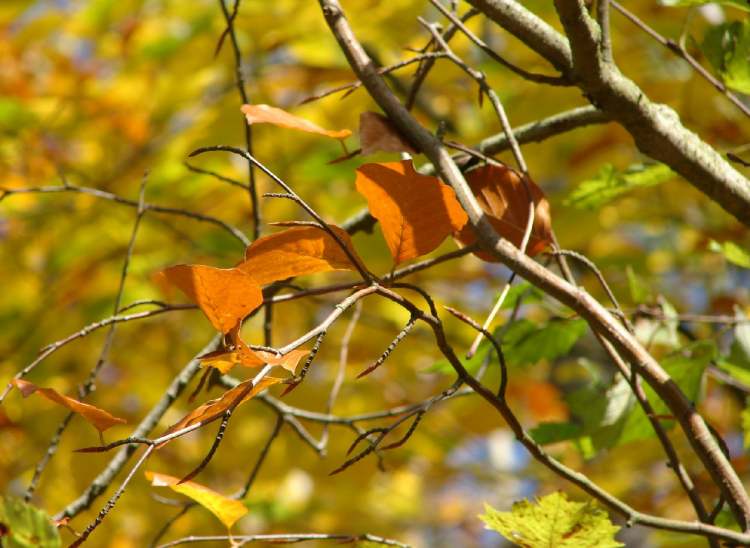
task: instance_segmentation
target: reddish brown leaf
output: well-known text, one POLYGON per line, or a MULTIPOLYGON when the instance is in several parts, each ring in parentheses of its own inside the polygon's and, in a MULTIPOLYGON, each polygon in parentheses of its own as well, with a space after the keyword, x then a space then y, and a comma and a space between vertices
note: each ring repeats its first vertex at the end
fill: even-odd
POLYGON ((398 131, 388 118, 380 114, 373 112, 363 112, 360 116, 359 128, 360 142, 362 154, 367 155, 379 152, 404 152, 412 154, 417 154, 418 152, 398 131))
POLYGON ((367 198, 370 213, 379 220, 387 244, 396 264, 429 253, 439 246, 448 235, 461 229, 466 223, 468 218, 458 202, 452 189, 440 182, 437 178, 418 174, 409 160, 399 162, 366 164, 357 169, 356 189, 367 198))
MULTIPOLYGON (((350 259, 333 237, 321 228, 314 226, 298 226, 258 239, 246 249, 245 260, 236 267, 251 276, 258 284, 263 285, 279 280, 300 275, 336 270, 351 270, 355 268, 350 259)), ((333 225, 328 225, 331 229, 347 247, 353 256, 357 257, 350 236, 342 229, 333 225)))
POLYGON ((81 415, 86 421, 90 423, 98 430, 102 432, 117 424, 123 424, 127 422, 125 419, 119 418, 112 415, 108 412, 94 406, 60 394, 53 389, 47 388, 39 387, 30 382, 15 378, 12 382, 19 390, 25 398, 36 392, 51 401, 81 415))
POLYGON ((278 126, 321 135, 341 140, 351 136, 351 131, 347 129, 339 130, 327 130, 305 119, 298 117, 278 108, 263 104, 257 105, 244 104, 241 108, 246 117, 248 124, 265 123, 269 123, 278 126))
MULTIPOLYGON (((527 255, 534 256, 544 250, 551 242, 551 222, 549 204, 541 189, 530 179, 524 184, 520 174, 504 166, 486 165, 469 172, 466 179, 475 195, 480 206, 487 215, 492 225, 500 235, 513 243, 516 247, 520 247, 529 217, 529 193, 535 204, 534 221, 531 236, 526 249, 527 255)), ((465 245, 471 245, 477 240, 472 225, 468 224, 458 233, 457 238, 465 245)), ((489 253, 482 251, 478 251, 474 254, 486 261, 495 262, 499 260, 489 253)))
POLYGON ((201 265, 178 265, 167 268, 162 272, 169 282, 176 286, 200 307, 214 327, 223 333, 227 333, 234 327, 248 314, 262 304, 263 298, 260 286, 250 275, 236 268, 222 269, 201 265))
POLYGON ((248 380, 240 383, 238 385, 222 394, 219 398, 210 400, 189 413, 179 421, 170 427, 163 435, 167 435, 174 432, 200 422, 206 423, 216 419, 222 415, 226 410, 236 404, 238 405, 250 399, 265 389, 282 381, 282 379, 270 377, 264 377, 257 385, 252 387, 243 398, 242 395, 252 384, 252 380, 248 380), (238 403, 238 400, 241 396, 242 398, 238 403))

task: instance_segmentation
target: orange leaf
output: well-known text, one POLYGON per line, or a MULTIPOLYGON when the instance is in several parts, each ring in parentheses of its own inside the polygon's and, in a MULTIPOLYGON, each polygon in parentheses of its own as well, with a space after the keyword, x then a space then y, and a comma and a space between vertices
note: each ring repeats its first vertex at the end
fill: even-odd
POLYGON ((301 359, 309 354, 310 350, 299 349, 295 349, 283 355, 279 355, 265 351, 253 351, 256 355, 263 359, 265 363, 276 366, 280 366, 294 374, 301 359))
POLYGON ((278 126, 307 132, 326 136, 337 139, 345 139, 351 135, 351 131, 347 129, 341 130, 327 130, 305 119, 298 117, 278 108, 263 104, 257 105, 244 104, 241 108, 246 117, 248 124, 263 123, 270 123, 278 126))
MULTIPOLYGON (((542 190, 531 180, 527 180, 528 194, 520 174, 505 166, 487 165, 469 172, 466 179, 475 195, 480 206, 487 215, 492 225, 501 236, 520 248, 529 216, 529 193, 533 199, 535 206, 534 222, 530 239, 526 251, 528 255, 533 256, 544 250, 551 242, 551 222, 549 204, 542 190)), ((472 226, 467 224, 456 237, 465 245, 471 245, 477 240, 472 226)), ((495 262, 500 261, 488 252, 478 251, 474 254, 486 261, 495 262)))
POLYGON ((198 305, 215 328, 224 333, 228 332, 234 327, 248 314, 263 303, 262 291, 256 281, 244 271, 235 268, 223 269, 200 265, 176 265, 163 270, 163 275, 198 305))
POLYGON ((359 131, 362 154, 367 155, 379 152, 406 152, 412 154, 416 154, 419 152, 404 138, 400 134, 387 117, 374 112, 363 112, 360 116, 360 122, 359 131))
POLYGON ((60 394, 53 389, 47 388, 39 387, 30 382, 15 378, 12 382, 21 392, 24 398, 25 398, 36 392, 51 401, 65 407, 74 412, 79 414, 101 432, 117 424, 123 424, 127 422, 125 419, 119 418, 112 415, 108 412, 94 406, 60 394))
MULTIPOLYGON (((321 228, 313 226, 301 226, 292 228, 258 239, 246 249, 244 262, 240 263, 236 268, 251 275, 259 285, 263 285, 279 280, 300 275, 335 270, 351 270, 355 268, 350 259, 333 237, 321 228)), ((334 225, 328 225, 344 243, 353 255, 357 257, 349 233, 334 225)))
POLYGON ((248 513, 248 508, 240 501, 226 497, 200 484, 190 481, 180 483, 180 479, 169 475, 146 471, 145 476, 154 486, 161 487, 167 486, 176 492, 186 495, 211 512, 229 529, 238 520, 248 513))
POLYGON ((396 264, 429 253, 439 246, 448 234, 461 229, 469 219, 458 202, 452 189, 440 182, 437 178, 418 174, 409 160, 399 162, 366 164, 357 169, 356 189, 367 198, 370 213, 379 220, 387 244, 396 264))
POLYGON ((207 402, 195 409, 169 428, 163 435, 167 435, 174 432, 200 422, 209 422, 219 417, 228 409, 236 404, 238 405, 250 399, 265 389, 282 381, 282 379, 270 377, 265 377, 256 385, 251 387, 244 397, 242 395, 252 384, 252 380, 248 380, 240 383, 233 388, 227 391, 218 398, 207 402), (241 401, 237 402, 239 397, 243 397, 241 401))

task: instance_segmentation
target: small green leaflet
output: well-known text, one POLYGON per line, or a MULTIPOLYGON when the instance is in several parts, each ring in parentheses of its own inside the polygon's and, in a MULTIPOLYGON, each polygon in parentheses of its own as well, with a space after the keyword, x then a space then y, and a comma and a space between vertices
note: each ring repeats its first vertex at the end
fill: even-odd
POLYGON ((623 172, 617 170, 610 164, 605 164, 594 178, 583 181, 570 195, 564 203, 569 206, 573 206, 580 209, 595 209, 636 188, 655 186, 673 178, 675 174, 670 168, 663 164, 644 165, 640 164, 633 165, 623 172))
MULTIPOLYGON (((733 242, 729 241, 722 243, 712 240, 709 245, 709 250, 715 252, 721 253, 727 261, 741 267, 750 269, 750 251, 733 242)), ((750 64, 750 59, 747 60, 750 64)))
MULTIPOLYGON (((743 93, 750 93, 750 21, 741 22, 725 23, 710 29, 706 34, 700 47, 715 70, 721 77, 727 87, 743 93)), ((750 9, 746 4, 745 9, 750 9)))
POLYGON ((48 516, 41 510, 18 499, 0 497, 0 524, 7 532, 0 543, 5 548, 59 548, 62 544, 58 531, 48 516))
POLYGON ((510 512, 500 512, 485 503, 485 514, 479 516, 487 528, 496 531, 515 544, 525 548, 551 547, 562 548, 612 548, 624 546, 614 538, 620 528, 611 523, 607 513, 593 501, 582 503, 569 500, 564 493, 556 492, 540 498, 535 503, 525 500, 515 503, 510 512))
MULTIPOLYGON (((734 338, 728 356, 722 356, 718 361, 718 366, 724 371, 736 379, 746 384, 750 384, 750 322, 744 321, 735 325, 733 330, 734 338)), ((738 308, 735 310, 735 317, 740 320, 748 320, 747 316, 738 308)))
POLYGON ((746 0, 671 0, 660 0, 659 3, 664 6, 673 7, 681 7, 701 5, 710 3, 714 3, 731 6, 745 10, 750 12, 750 7, 746 0))

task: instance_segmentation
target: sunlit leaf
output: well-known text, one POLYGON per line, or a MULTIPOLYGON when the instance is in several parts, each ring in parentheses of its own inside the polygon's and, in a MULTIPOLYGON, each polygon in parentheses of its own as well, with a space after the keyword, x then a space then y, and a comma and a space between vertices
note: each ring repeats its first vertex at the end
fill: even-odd
POLYGON ((166 435, 197 423, 206 423, 216 419, 222 415, 225 411, 234 405, 238 405, 250 399, 267 388, 282 381, 282 379, 270 377, 265 377, 256 385, 252 387, 252 379, 240 383, 233 388, 227 391, 218 398, 207 402, 195 409, 169 428, 163 435, 166 435))
POLYGON ((161 271, 169 282, 177 287, 196 304, 200 307, 211 323, 218 330, 226 334, 233 328, 248 314, 262 304, 263 296, 260 287, 253 277, 237 268, 223 269, 200 265, 176 265, 161 271))
MULTIPOLYGON (((709 29, 704 38, 701 48, 711 64, 721 77, 727 87, 745 93, 750 93, 750 40, 750 21, 746 20, 743 22, 737 21, 730 23, 725 23, 709 29)), ((744 9, 750 10, 750 5, 744 3, 744 9)))
MULTIPOLYGON (((530 256, 536 255, 547 247, 551 242, 551 221, 549 204, 541 189, 530 178, 525 184, 519 174, 506 166, 486 165, 473 170, 467 175, 466 179, 475 195, 480 206, 499 235, 508 240, 517 247, 521 246, 529 217, 529 198, 534 202, 534 220, 530 239, 526 251, 530 256)), ((477 241, 473 228, 468 223, 456 237, 465 245, 469 245, 477 241)), ((484 251, 478 251, 474 254, 489 262, 499 261, 493 255, 484 251)))
POLYGON ((50 518, 41 509, 17 499, 0 497, 0 545, 6 548, 56 548, 63 545, 57 529, 50 518))
POLYGON ((398 162, 366 164, 357 169, 356 188, 367 200, 370 213, 378 220, 395 264, 426 254, 436 249, 451 232, 459 230, 466 224, 468 218, 458 202, 452 189, 433 177, 417 174, 410 159, 398 162))
POLYGON ((123 424, 127 422, 125 419, 119 418, 112 415, 108 412, 94 406, 60 394, 56 391, 50 388, 39 387, 30 382, 20 379, 14 379, 12 382, 19 390, 25 398, 36 392, 51 401, 81 415, 84 419, 90 423, 98 430, 102 432, 117 424, 123 424))
POLYGON ((565 202, 564 204, 584 209, 595 209, 634 189, 654 186, 672 179, 675 175, 673 171, 664 164, 654 164, 646 166, 639 164, 630 167, 624 172, 618 171, 610 164, 605 164, 596 176, 580 183, 565 202))
POLYGON ((248 124, 269 123, 277 126, 321 135, 337 139, 345 139, 351 135, 351 131, 347 129, 339 130, 327 130, 310 121, 291 114, 281 109, 264 104, 256 105, 245 104, 241 108, 242 112, 244 113, 248 124))
POLYGON ((215 515, 228 529, 232 527, 234 523, 247 514, 248 508, 240 501, 226 497, 200 484, 190 481, 180 483, 180 479, 169 475, 147 471, 144 476, 156 487, 169 487, 174 491, 189 497, 215 515))
POLYGON ((728 241, 721 243, 712 240, 709 244, 709 248, 711 251, 720 253, 731 263, 744 268, 750 268, 750 251, 740 246, 734 242, 728 241))
MULTIPOLYGON (((514 322, 501 336, 503 348, 506 361, 509 365, 529 365, 534 364, 544 359, 553 360, 568 354, 573 346, 587 330, 587 324, 585 320, 573 320, 553 319, 543 324, 538 325, 526 319, 514 322)), ((500 336, 497 332, 496 337, 500 336)))
POLYGON ((497 532, 516 545, 526 548, 552 547, 561 548, 612 548, 624 546, 614 538, 620 528, 611 523, 607 513, 593 501, 582 503, 569 500, 564 493, 555 492, 540 498, 534 503, 527 500, 514 503, 511 512, 501 512, 485 504, 485 514, 479 516, 487 528, 497 532))
POLYGON ((363 112, 360 116, 359 128, 360 144, 363 155, 368 155, 380 152, 405 152, 411 154, 417 154, 418 152, 398 131, 388 118, 380 114, 373 112, 363 112))
MULTIPOLYGON (((302 275, 335 270, 354 270, 355 266, 336 240, 320 227, 310 226, 295 227, 258 239, 246 249, 245 258, 236 268, 250 275, 258 284, 263 285, 279 280, 302 275)), ((333 225, 328 226, 346 246, 354 257, 357 257, 349 234, 342 229, 333 225)))

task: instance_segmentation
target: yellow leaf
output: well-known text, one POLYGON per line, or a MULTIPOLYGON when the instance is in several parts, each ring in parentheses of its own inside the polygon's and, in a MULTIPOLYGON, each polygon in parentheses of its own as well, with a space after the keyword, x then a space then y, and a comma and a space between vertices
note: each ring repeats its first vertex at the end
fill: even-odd
POLYGON ((186 495, 211 512, 229 529, 238 520, 248 513, 247 507, 240 501, 226 497, 200 484, 190 481, 179 483, 179 478, 146 470, 145 475, 152 485, 158 487, 169 487, 176 492, 186 495))
POLYGON ((418 174, 409 160, 399 162, 366 164, 357 169, 356 188, 367 200, 370 213, 379 221, 387 244, 396 264, 429 253, 439 246, 448 235, 464 226, 469 219, 458 202, 452 189, 435 178, 418 174))

